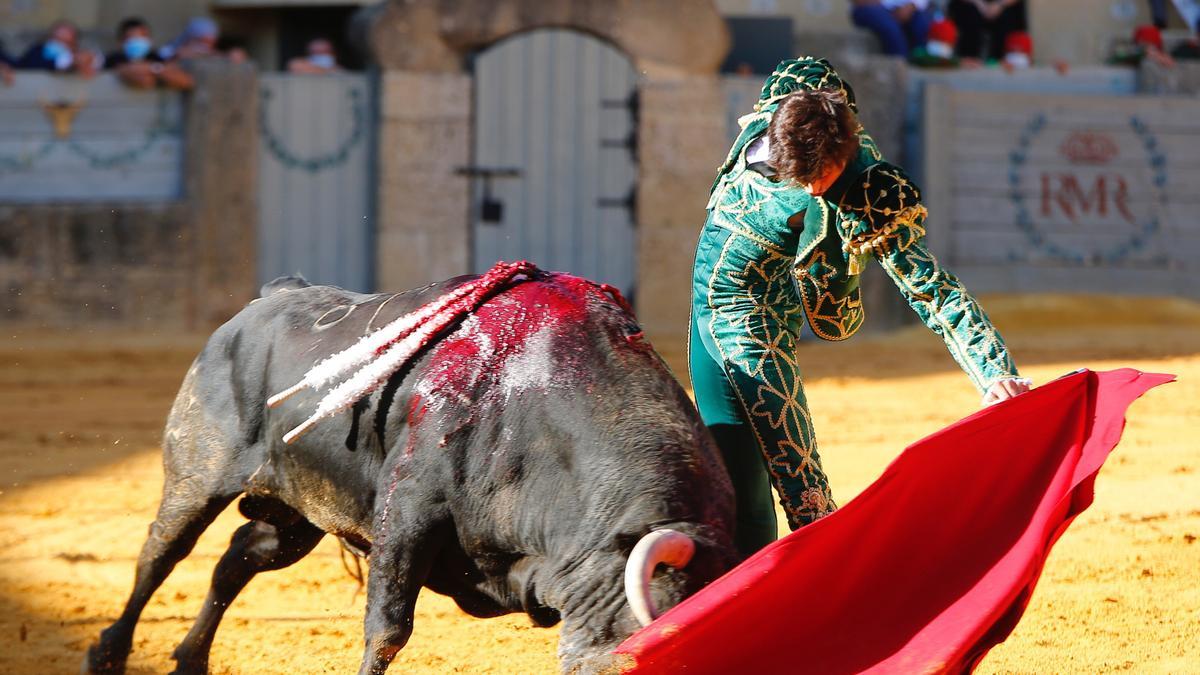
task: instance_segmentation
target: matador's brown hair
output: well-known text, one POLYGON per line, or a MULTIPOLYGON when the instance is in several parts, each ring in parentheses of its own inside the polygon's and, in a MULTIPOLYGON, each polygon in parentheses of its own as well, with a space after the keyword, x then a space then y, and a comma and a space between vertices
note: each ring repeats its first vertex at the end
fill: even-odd
POLYGON ((767 131, 771 164, 781 179, 807 185, 823 174, 827 167, 849 161, 859 149, 858 132, 860 125, 843 92, 838 89, 818 89, 803 91, 790 95, 781 101, 774 113, 767 131))

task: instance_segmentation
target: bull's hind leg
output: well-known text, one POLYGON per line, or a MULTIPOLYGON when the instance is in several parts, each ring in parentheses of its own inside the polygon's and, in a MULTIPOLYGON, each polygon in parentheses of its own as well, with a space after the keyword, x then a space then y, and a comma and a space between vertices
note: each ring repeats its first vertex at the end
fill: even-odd
POLYGON ((400 523, 384 537, 373 543, 369 564, 366 614, 364 628, 366 646, 359 675, 382 675, 411 636, 416 599, 430 572, 431 567, 441 547, 445 531, 426 521, 420 524, 413 523, 404 525, 400 523))
POLYGON ((173 654, 178 664, 175 673, 207 673, 209 653, 216 631, 225 611, 238 594, 257 573, 287 567, 303 558, 317 545, 325 533, 296 513, 289 523, 270 524, 262 521, 252 521, 240 527, 233 536, 229 547, 215 568, 211 586, 201 612, 191 630, 173 654))
POLYGON ((142 611, 152 595, 171 572, 176 564, 190 553, 200 535, 239 492, 227 493, 196 488, 193 481, 169 477, 157 515, 138 558, 134 588, 121 615, 116 622, 102 632, 99 641, 88 649, 83 671, 90 673, 122 673, 131 647, 133 632, 142 611))

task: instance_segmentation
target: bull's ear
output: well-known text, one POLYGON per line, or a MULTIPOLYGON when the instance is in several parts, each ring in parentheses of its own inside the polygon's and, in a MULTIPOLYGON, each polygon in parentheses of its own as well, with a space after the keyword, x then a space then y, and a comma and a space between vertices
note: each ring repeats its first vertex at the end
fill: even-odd
POLYGON ((638 532, 619 532, 612 535, 612 548, 626 554, 630 552, 645 533, 640 531, 638 532))
POLYGON ((672 507, 667 501, 657 496, 641 495, 627 501, 622 508, 621 515, 608 529, 613 549, 628 554, 641 538, 656 528, 665 526, 669 523, 678 522, 679 519, 670 517, 672 507))

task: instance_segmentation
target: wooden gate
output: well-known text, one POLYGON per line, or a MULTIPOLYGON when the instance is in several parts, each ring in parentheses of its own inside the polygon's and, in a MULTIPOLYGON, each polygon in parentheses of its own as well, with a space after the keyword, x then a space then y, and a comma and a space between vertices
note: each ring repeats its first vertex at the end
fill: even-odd
POLYGON ((497 260, 527 259, 546 269, 565 271, 615 285, 632 296, 636 270, 634 225, 637 137, 636 75, 629 60, 615 48, 593 37, 567 29, 534 30, 505 40, 479 54, 474 62, 475 114, 474 165, 463 169, 475 177, 472 214, 473 264, 477 272, 487 269, 497 260))
POLYGON ((260 111, 259 279, 262 283, 284 274, 301 274, 312 283, 334 285, 357 291, 371 291, 374 286, 372 245, 374 181, 371 170, 374 122, 372 91, 366 74, 314 75, 267 74, 260 77, 261 92, 260 111))

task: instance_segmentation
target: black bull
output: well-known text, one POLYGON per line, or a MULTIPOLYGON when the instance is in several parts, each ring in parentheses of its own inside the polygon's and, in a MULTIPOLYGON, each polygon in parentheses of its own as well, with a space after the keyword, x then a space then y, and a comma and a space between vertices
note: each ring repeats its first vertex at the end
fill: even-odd
POLYGON ((471 278, 465 277, 396 295, 364 295, 282 279, 214 333, 185 376, 164 434, 165 492, 138 561, 134 589, 121 616, 88 651, 83 670, 98 673, 122 672, 135 625, 145 603, 215 517, 238 496, 246 518, 214 570, 212 585, 194 626, 174 653, 178 672, 205 672, 214 633, 226 607, 257 572, 290 566, 310 552, 327 532, 370 556, 362 673, 382 673, 411 634, 415 601, 422 586, 452 597, 464 611, 480 618, 525 611, 537 625, 563 624, 558 652, 564 671, 596 672, 612 665, 611 650, 638 627, 621 582, 632 548, 651 530, 670 527, 695 541, 695 556, 681 569, 660 568, 651 584, 651 600, 660 607, 676 603, 732 566, 732 491, 725 469, 691 402, 641 335, 632 314, 592 284, 570 276, 539 273, 532 279, 519 279, 433 339, 376 391, 288 446, 279 439, 310 413, 320 395, 308 391, 269 411, 265 399, 298 381, 312 365, 471 278))

